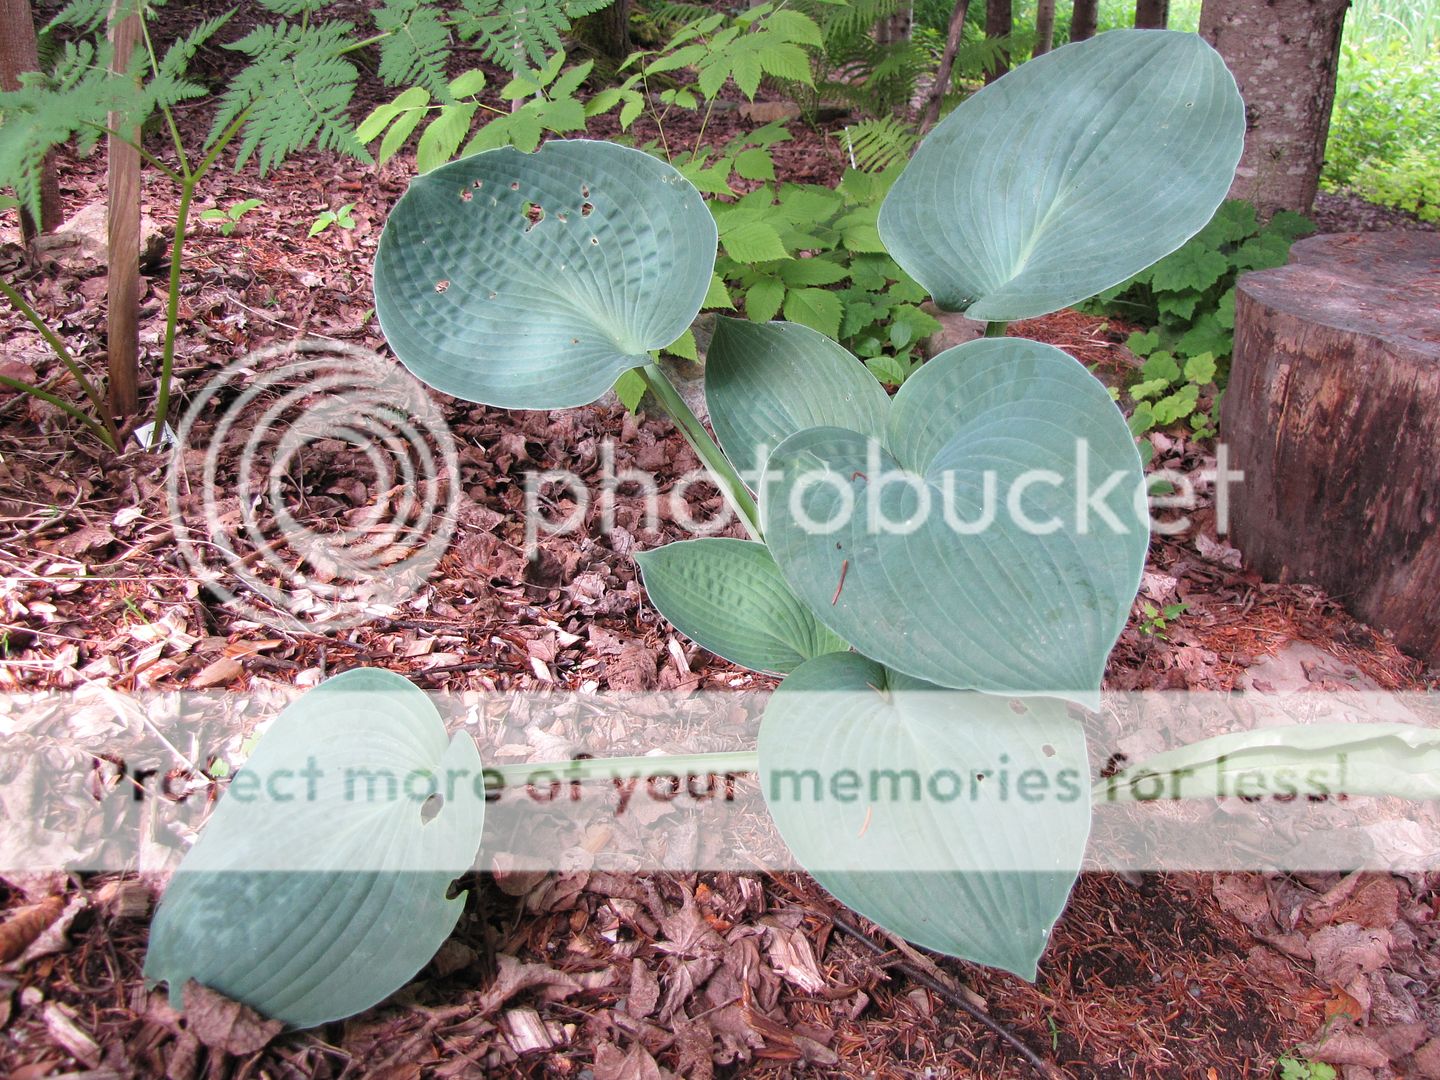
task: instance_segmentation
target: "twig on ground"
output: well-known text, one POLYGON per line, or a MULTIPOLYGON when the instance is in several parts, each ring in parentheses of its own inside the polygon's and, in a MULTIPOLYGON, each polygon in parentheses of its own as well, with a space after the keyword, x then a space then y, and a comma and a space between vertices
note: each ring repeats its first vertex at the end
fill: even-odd
MULTIPOLYGON (((945 985, 907 960, 903 960, 892 965, 912 980, 961 1010, 988 1030, 1022 1057, 1043 1077, 1048 1079, 1056 1075, 1053 1069, 1006 1028, 955 990, 945 985)), ((845 917, 835 912, 825 912, 826 916, 835 927, 854 939, 878 956, 885 956, 890 950, 877 943, 845 917)))

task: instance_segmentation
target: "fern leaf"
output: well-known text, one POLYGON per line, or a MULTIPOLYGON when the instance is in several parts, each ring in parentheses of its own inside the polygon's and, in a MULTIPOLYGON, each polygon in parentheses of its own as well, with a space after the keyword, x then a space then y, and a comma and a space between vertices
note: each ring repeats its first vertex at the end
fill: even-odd
POLYGON ((227 47, 256 58, 233 80, 222 100, 208 141, 211 145, 232 122, 248 110, 243 141, 236 162, 237 168, 257 152, 262 174, 291 154, 312 145, 321 150, 335 149, 368 163, 372 160, 357 138, 346 112, 359 74, 341 53, 354 26, 336 21, 303 28, 292 24, 264 26, 227 47))
POLYGON ((561 35, 569 30, 570 23, 561 0, 463 0, 458 29, 461 36, 476 43, 485 58, 516 74, 532 67, 543 67, 548 54, 563 49, 561 35))
POLYGON ((880 172, 906 159, 918 141, 918 135, 906 125, 893 117, 889 116, 861 122, 845 130, 854 167, 867 172, 880 172))
POLYGON ((390 34, 380 42, 379 77, 389 85, 398 87, 421 86, 430 91, 440 102, 451 100, 446 68, 450 36, 437 11, 423 0, 387 0, 386 5, 374 15, 376 27, 390 34))
POLYGON ((595 14, 611 6, 617 0, 567 0, 564 6, 565 17, 572 22, 580 18, 595 14))
POLYGON ((139 124, 144 118, 146 106, 144 94, 132 79, 109 72, 111 52, 106 42, 97 47, 86 41, 66 43, 51 74, 29 73, 21 76, 21 88, 0 94, 0 114, 5 118, 0 127, 0 185, 14 188, 17 199, 38 221, 40 214, 40 187, 44 160, 50 150, 78 135, 83 142, 92 142, 107 125, 110 112, 118 113, 122 129, 139 124))
POLYGON ((327 0, 259 0, 262 6, 273 13, 288 17, 304 14, 314 14, 322 12, 327 5, 327 0))

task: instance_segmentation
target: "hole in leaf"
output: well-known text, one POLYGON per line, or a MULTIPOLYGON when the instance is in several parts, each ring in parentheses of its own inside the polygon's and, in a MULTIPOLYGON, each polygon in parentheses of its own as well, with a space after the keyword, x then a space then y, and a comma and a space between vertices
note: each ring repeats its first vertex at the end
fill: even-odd
POLYGON ((528 223, 526 230, 528 232, 539 224, 545 217, 544 207, 538 204, 527 203, 523 211, 523 215, 528 223))
POLYGON ((445 293, 449 287, 450 283, 448 279, 441 279, 435 283, 435 293, 445 293))
POLYGON ((444 798, 438 793, 433 793, 427 797, 420 807, 420 817, 423 824, 427 824, 438 815, 444 804, 444 798))
POLYGON ((471 190, 467 189, 462 189, 460 193, 460 199, 465 202, 471 201, 473 194, 471 190))
POLYGON ((520 186, 518 181, 512 181, 509 188, 513 191, 518 191, 520 186))
POLYGON ((581 209, 582 216, 588 217, 592 214, 595 208, 593 204, 587 201, 588 202, 583 203, 581 209))
POLYGON ((1010 699, 1008 704, 1011 711, 1019 715, 1023 715, 1028 713, 1028 708, 1020 701, 1016 699, 1010 699))
POLYGON ((598 245, 599 242, 597 237, 592 236, 590 239, 590 243, 593 245, 598 245))
POLYGON ((982 772, 977 772, 975 775, 975 779, 978 781, 984 781, 986 778, 986 774, 982 772))
POLYGON ((587 184, 582 184, 580 190, 583 199, 588 199, 590 194, 590 190, 587 184))
POLYGON ((563 212, 557 212, 557 218, 559 222, 564 223, 568 222, 568 216, 563 212))
POLYGON ((1055 756, 1056 752, 1053 746, 1047 743, 1042 746, 1041 749, 1044 756, 1048 758, 1055 756))
POLYGON ((580 343, 580 339, 577 337, 571 339, 571 345, 577 345, 580 343))
POLYGON ((481 189, 483 186, 483 179, 477 177, 472 184, 473 188, 477 190, 481 189))
POLYGON ((492 300, 496 299, 497 295, 496 291, 491 291, 488 295, 488 299, 492 300))

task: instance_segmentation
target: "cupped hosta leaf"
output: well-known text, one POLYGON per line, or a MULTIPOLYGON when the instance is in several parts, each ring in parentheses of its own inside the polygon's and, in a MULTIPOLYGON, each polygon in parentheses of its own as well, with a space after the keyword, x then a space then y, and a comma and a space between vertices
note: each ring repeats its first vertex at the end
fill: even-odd
POLYGON ((586 404, 606 392, 622 372, 648 363, 647 351, 667 346, 690 327, 710 284, 716 244, 715 224, 696 189, 669 165, 643 152, 605 142, 555 139, 528 156, 508 146, 464 158, 415 179, 391 213, 381 238, 374 273, 377 316, 390 346, 414 375, 447 394, 500 407, 550 409, 586 404))
POLYGON ((1163 31, 1119 30, 1062 48, 1022 65, 966 100, 929 135, 890 192, 879 216, 880 232, 894 260, 931 292, 939 306, 984 320, 1015 320, 1053 311, 1117 284, 1174 250, 1206 224, 1228 191, 1244 143, 1245 111, 1234 81, 1218 54, 1197 35, 1163 31))
POLYGON ((847 644, 818 622, 785 581, 763 543, 727 538, 704 538, 672 543, 637 556, 648 596, 664 617, 689 638, 719 656, 752 670, 785 673, 814 656, 848 649, 847 644))
POLYGON ((1282 792, 1318 771, 1338 794, 1390 796, 1420 800, 1440 800, 1440 733, 1435 728, 1401 723, 1322 723, 1305 725, 1285 725, 1215 736, 1156 755, 1096 784, 1096 801, 1151 801, 1161 793, 1166 797, 1207 798, 1247 791, 1282 792))
POLYGON ((293 1026, 304 1028, 357 1013, 384 999, 414 976, 450 933, 463 907, 463 897, 447 899, 449 883, 471 866, 480 841, 485 801, 481 764, 473 739, 461 732, 452 742, 427 696, 397 674, 362 668, 336 676, 288 706, 265 733, 170 882, 152 928, 144 972, 147 979, 167 982, 177 1007, 190 978, 293 1026))
POLYGON ((832 427, 807 429, 786 439, 771 455, 763 506, 767 542, 785 578, 822 621, 861 652, 893 669, 943 686, 999 692, 1056 694, 1087 702, 1098 688, 1106 658, 1123 627, 1139 583, 1148 541, 1148 518, 1138 455, 1124 419, 1102 386, 1078 362, 1051 346, 1014 338, 974 341, 939 354, 906 382, 891 403, 884 446, 860 433, 832 427))
POLYGON ((810 427, 837 426, 881 437, 889 401, 879 382, 843 347, 809 327, 787 322, 757 323, 720 317, 706 358, 705 385, 706 400, 716 435, 730 460, 754 488, 758 478, 753 477, 770 451, 790 435, 810 427))
POLYGON ((805 663, 786 678, 767 705, 758 739, 761 788, 781 835, 800 863, 839 900, 891 931, 925 947, 1034 978, 1038 959, 1078 873, 1091 821, 1084 731, 1058 701, 1030 697, 1023 702, 974 693, 945 691, 889 673, 873 662, 851 653, 827 655, 805 663))

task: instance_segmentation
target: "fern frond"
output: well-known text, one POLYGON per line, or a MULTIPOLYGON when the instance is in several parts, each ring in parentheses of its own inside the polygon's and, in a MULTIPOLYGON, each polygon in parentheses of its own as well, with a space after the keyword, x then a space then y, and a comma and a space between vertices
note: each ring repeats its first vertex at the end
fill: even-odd
POLYGON ((60 26, 70 27, 85 33, 93 32, 105 24, 112 6, 111 0, 72 0, 57 13, 44 28, 42 32, 49 32, 60 26))
POLYGON ((322 12, 327 5, 327 0, 259 0, 262 6, 273 13, 287 17, 291 17, 302 14, 314 14, 322 12))
POLYGON ((238 168, 257 150, 262 174, 289 155, 312 144, 321 150, 334 149, 368 163, 371 159, 356 137, 346 112, 359 74, 341 54, 354 27, 350 23, 334 22, 305 27, 289 24, 264 26, 226 47, 254 57, 253 62, 234 79, 221 101, 207 144, 213 144, 233 121, 248 110, 243 141, 236 162, 238 168))
POLYGON ((66 43, 51 74, 29 73, 21 76, 22 86, 16 91, 0 93, 0 113, 5 121, 0 126, 0 187, 13 187, 18 201, 39 221, 40 213, 40 187, 44 160, 49 151, 78 135, 85 142, 93 142, 108 123, 109 113, 119 113, 122 129, 140 123, 147 114, 144 93, 132 79, 109 72, 111 51, 104 41, 98 46, 85 41, 66 43))
POLYGON ((617 0, 567 0, 564 6, 564 12, 568 20, 573 21, 583 17, 595 14, 611 6, 617 0))
POLYGON ((549 54, 563 49, 561 35, 569 30, 570 24, 562 0, 463 0, 458 30, 462 37, 475 42, 483 56, 514 74, 543 66, 549 54))
POLYGON ((865 172, 881 172, 900 162, 906 160, 918 141, 918 134, 907 125, 892 116, 887 116, 862 122, 847 128, 845 133, 851 158, 855 167, 865 172))
MULTIPOLYGON (((813 5, 816 10, 806 12, 819 17, 828 44, 842 45, 868 35, 876 23, 897 13, 905 4, 905 0, 854 0, 846 5, 813 5)), ((800 10, 807 10, 803 4, 800 10)))
POLYGON ((449 45, 449 32, 442 22, 440 13, 423 0, 387 0, 386 5, 374 15, 376 28, 391 34, 380 42, 379 77, 388 84, 395 87, 422 86, 443 103, 451 100, 446 70, 449 45))
POLYGON ((234 14, 235 8, 223 15, 206 20, 170 47, 157 65, 157 73, 145 87, 147 114, 155 109, 172 106, 180 101, 203 97, 209 92, 206 87, 186 79, 185 74, 196 52, 225 25, 234 14))

